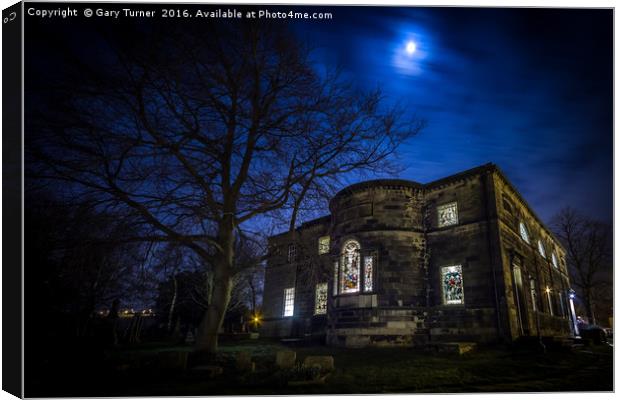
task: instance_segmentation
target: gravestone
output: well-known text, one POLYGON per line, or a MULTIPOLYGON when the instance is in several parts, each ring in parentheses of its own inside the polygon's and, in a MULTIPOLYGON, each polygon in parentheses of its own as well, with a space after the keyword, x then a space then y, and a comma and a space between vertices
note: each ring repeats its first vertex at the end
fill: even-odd
POLYGON ((254 372, 255 368, 255 364, 251 359, 251 354, 247 352, 240 352, 236 354, 236 368, 241 371, 245 371, 254 372))
POLYGON ((334 369, 334 358, 331 356, 307 356, 303 363, 304 367, 313 367, 317 366, 323 371, 330 371, 334 369))
POLYGON ((278 351, 276 354, 276 365, 281 368, 291 368, 295 366, 296 356, 296 352, 286 350, 288 351, 278 351))

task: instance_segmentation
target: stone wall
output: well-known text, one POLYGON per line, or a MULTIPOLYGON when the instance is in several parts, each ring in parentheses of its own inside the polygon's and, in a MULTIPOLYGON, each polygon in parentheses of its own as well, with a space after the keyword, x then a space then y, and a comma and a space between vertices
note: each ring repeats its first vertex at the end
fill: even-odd
POLYGON ((427 234, 429 252, 430 284, 429 305, 430 310, 429 327, 433 340, 462 340, 493 341, 502 340, 504 334, 501 328, 505 325, 499 308, 502 290, 501 263, 497 233, 495 202, 492 179, 486 172, 479 174, 467 175, 430 186, 426 191, 425 202, 429 210, 428 217, 430 228, 427 234), (455 265, 462 267, 464 304, 444 304, 441 283, 441 268, 455 265), (458 224, 445 227, 438 227, 437 206, 455 201, 458 206, 458 224))
POLYGON ((272 236, 265 280, 264 307, 265 323, 262 330, 266 336, 322 336, 331 344, 347 346, 411 346, 433 341, 454 341, 461 340, 481 342, 510 341, 522 335, 556 335, 569 333, 567 295, 560 302, 559 293, 565 294, 569 286, 562 248, 496 167, 487 165, 424 185, 409 181, 391 180, 370 181, 350 186, 337 194, 330 202, 331 215, 304 224, 294 232, 272 236), (374 260, 373 291, 334 295, 334 265, 341 262, 341 249, 346 242, 353 239, 359 243, 361 256, 372 256, 374 260), (462 266, 464 304, 444 304, 440 271, 444 266, 462 266), (436 208, 456 201, 458 212, 458 224, 440 227, 436 208), (328 282, 328 300, 327 315, 315 315, 315 285, 328 282), (294 318, 283 318, 284 288, 295 286, 294 318), (319 255, 318 246, 319 237, 330 236, 329 253, 319 255), (531 238, 529 245, 519 236, 519 224, 522 220, 527 225, 531 238), (294 242, 296 246, 296 259, 287 260, 288 246, 294 242), (545 243, 546 257, 542 257, 537 248, 539 238, 545 243), (515 283, 514 264, 519 264, 521 284, 515 283), (551 312, 546 300, 546 287, 552 292, 551 312), (550 255, 553 250, 557 255, 558 269, 552 265, 550 255), (536 283, 534 292, 530 286, 530 277, 536 283), (533 305, 533 291, 538 303, 533 305))
POLYGON ((500 229, 499 236, 502 250, 503 278, 506 289, 505 293, 509 317, 511 336, 514 339, 522 335, 537 335, 539 331, 542 336, 565 335, 570 334, 568 291, 570 287, 565 258, 565 251, 553 235, 501 173, 496 172, 494 181, 497 198, 498 222, 500 229), (519 225, 522 221, 526 226, 529 244, 521 236, 519 225), (557 269, 552 262, 551 253, 556 253, 557 269), (538 246, 539 239, 543 245, 544 257, 540 252, 538 246), (551 302, 548 301, 547 288, 551 302), (514 272, 517 266, 519 273, 514 272))
POLYGON ((268 258, 265 276, 265 287, 263 305, 264 322, 260 332, 265 336, 300 336, 308 334, 325 334, 326 324, 326 315, 315 315, 314 311, 315 303, 315 291, 317 283, 328 282, 330 275, 329 267, 331 258, 329 254, 318 255, 318 238, 328 234, 330 217, 319 219, 303 225, 293 233, 289 232, 271 237, 269 241, 270 254, 268 258), (284 289, 295 286, 294 309, 294 317, 283 317, 284 307, 284 289), (288 254, 289 245, 295 245, 296 258, 289 260, 288 254))

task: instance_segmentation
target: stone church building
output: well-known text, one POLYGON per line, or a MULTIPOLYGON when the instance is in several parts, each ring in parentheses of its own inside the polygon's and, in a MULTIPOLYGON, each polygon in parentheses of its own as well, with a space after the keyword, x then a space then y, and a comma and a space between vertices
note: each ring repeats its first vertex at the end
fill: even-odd
POLYGON ((501 171, 494 164, 488 164, 422 185, 413 181, 386 179, 361 182, 341 190, 330 201, 330 215, 304 223, 297 230, 273 236, 269 239, 261 332, 264 337, 324 338, 328 344, 354 347, 367 346, 405 346, 448 341, 509 342, 523 336, 569 336, 574 330, 570 285, 563 248, 501 171))

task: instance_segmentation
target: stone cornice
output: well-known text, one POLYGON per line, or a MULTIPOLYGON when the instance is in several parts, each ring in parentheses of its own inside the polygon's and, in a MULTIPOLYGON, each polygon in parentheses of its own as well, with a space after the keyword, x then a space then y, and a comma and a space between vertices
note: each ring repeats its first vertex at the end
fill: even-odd
MULTIPOLYGON (((335 200, 344 196, 372 188, 387 189, 409 189, 430 190, 444 187, 455 182, 462 181, 474 177, 479 176, 484 173, 491 173, 495 174, 503 181, 506 186, 510 188, 513 194, 545 233, 546 233, 565 254, 565 250, 561 243, 553 233, 542 221, 515 187, 497 165, 493 163, 488 163, 433 181, 423 184, 413 181, 401 179, 379 179, 360 182, 350 185, 341 190, 330 200, 329 205, 330 211, 335 200)), ((296 228, 296 232, 309 227, 323 223, 328 223, 331 216, 327 215, 316 219, 305 222, 296 228)), ((273 238, 286 235, 289 231, 271 236, 273 238)))

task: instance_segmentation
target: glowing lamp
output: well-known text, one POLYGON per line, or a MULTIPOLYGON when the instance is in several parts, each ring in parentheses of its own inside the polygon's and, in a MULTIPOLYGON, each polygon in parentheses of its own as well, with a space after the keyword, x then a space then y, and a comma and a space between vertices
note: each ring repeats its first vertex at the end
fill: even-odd
POLYGON ((551 289, 548 287, 546 287, 545 291, 546 293, 550 293, 551 289))

